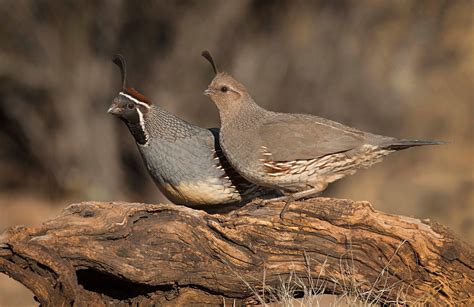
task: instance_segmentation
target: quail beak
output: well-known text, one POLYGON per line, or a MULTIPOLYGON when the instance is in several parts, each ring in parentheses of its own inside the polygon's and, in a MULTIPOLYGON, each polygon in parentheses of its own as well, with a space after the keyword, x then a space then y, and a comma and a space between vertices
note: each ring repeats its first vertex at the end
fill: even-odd
POLYGON ((117 106, 113 104, 109 107, 109 108, 107 112, 110 114, 117 115, 121 113, 122 109, 117 106))
POLYGON ((212 89, 209 88, 207 89, 203 92, 204 95, 209 96, 214 92, 212 89))

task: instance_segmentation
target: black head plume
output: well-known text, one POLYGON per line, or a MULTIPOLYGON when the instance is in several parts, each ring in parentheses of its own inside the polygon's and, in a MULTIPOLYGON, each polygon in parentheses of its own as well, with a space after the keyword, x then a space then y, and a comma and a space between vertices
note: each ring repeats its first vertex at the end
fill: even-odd
POLYGON ((113 62, 120 68, 122 76, 122 90, 125 90, 126 88, 126 81, 127 73, 126 66, 126 62, 124 58, 121 54, 116 54, 113 58, 113 62))
POLYGON ((209 61, 212 66, 213 69, 215 74, 219 73, 216 67, 215 63, 209 51, 205 50, 200 54, 205 58, 205 59, 209 61))

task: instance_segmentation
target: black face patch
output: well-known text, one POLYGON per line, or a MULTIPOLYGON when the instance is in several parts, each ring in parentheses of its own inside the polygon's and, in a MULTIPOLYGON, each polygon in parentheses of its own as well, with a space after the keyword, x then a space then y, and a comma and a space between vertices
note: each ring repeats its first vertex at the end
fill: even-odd
POLYGON ((118 115, 121 120, 128 124, 140 124, 140 117, 136 108, 138 107, 136 106, 135 105, 133 109, 130 109, 126 106, 120 114, 118 115))
POLYGON ((147 137, 144 131, 139 122, 137 123, 132 123, 128 122, 124 119, 122 119, 126 124, 137 143, 141 145, 145 145, 147 142, 147 137))
POLYGON ((143 118, 148 111, 148 109, 136 103, 132 100, 119 94, 114 100, 112 104, 120 111, 113 113, 117 116, 126 124, 138 144, 145 145, 147 142, 147 135, 145 130, 144 132, 144 123, 141 122, 140 112, 143 118))

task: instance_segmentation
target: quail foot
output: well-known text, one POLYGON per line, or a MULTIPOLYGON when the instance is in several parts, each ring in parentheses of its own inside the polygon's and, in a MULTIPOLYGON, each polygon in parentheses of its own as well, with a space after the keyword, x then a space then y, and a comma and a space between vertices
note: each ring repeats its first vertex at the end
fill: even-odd
POLYGON ((256 197, 274 197, 282 194, 275 189, 260 187, 247 181, 231 168, 222 151, 219 144, 219 129, 205 129, 188 123, 169 113, 126 84, 126 66, 125 61, 121 55, 116 55, 113 61, 121 68, 122 78, 122 91, 113 100, 108 112, 118 117, 126 124, 134 138, 149 173, 158 187, 167 198, 177 204, 193 207, 208 208, 214 209, 219 205, 242 204, 256 197))
POLYGON ((324 190, 329 184, 346 176, 354 174, 358 169, 369 167, 375 163, 380 162, 383 157, 393 152, 415 146, 440 144, 443 142, 400 139, 378 135, 358 130, 333 121, 312 115, 281 113, 269 111, 256 104, 244 86, 228 74, 218 71, 209 53, 205 51, 201 54, 210 62, 216 75, 205 92, 218 108, 221 123, 220 142, 225 155, 233 168, 249 181, 259 185, 281 189, 287 195, 277 200, 287 200, 281 214, 282 218, 291 201, 303 198, 314 197, 324 190))

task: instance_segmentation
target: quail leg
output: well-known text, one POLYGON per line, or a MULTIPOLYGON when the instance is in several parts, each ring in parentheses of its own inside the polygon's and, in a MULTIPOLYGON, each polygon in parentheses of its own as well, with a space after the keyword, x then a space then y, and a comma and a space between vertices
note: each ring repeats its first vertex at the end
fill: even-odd
POLYGON ((280 213, 280 219, 283 219, 285 214, 288 210, 291 203, 292 202, 301 199, 306 198, 310 198, 318 196, 327 186, 328 185, 327 183, 323 183, 313 188, 306 190, 294 193, 288 196, 287 197, 286 202, 280 213))
POLYGON ((280 196, 272 198, 264 199, 260 199, 259 205, 263 205, 262 206, 270 202, 285 201, 289 200, 287 199, 292 195, 286 195, 284 196, 280 196))

